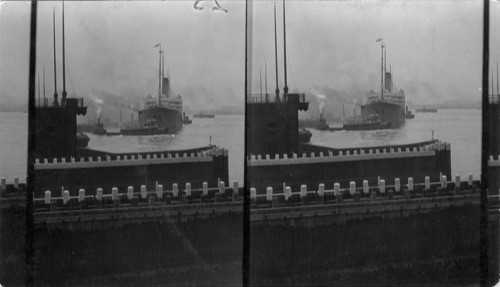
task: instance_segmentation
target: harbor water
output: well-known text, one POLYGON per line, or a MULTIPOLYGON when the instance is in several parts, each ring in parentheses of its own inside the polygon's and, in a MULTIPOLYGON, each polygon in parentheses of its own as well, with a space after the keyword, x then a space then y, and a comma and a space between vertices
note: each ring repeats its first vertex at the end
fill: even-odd
MULTIPOLYGON (((417 113, 414 119, 407 119, 403 128, 396 130, 358 131, 339 131, 333 132, 311 130, 313 135, 310 143, 338 148, 347 147, 361 147, 394 144, 404 144, 429 140, 433 137, 451 143, 451 168, 453 174, 460 174, 463 178, 471 172, 478 179, 480 175, 481 135, 481 110, 465 109, 463 110, 440 110, 436 113, 417 113)), ((215 119, 193 119, 192 125, 185 125, 180 133, 173 135, 143 136, 99 136, 90 134, 89 147, 98 150, 117 152, 142 151, 151 151, 185 149, 205 146, 211 143, 229 149, 229 178, 243 183, 244 135, 244 115, 216 115, 215 119)), ((11 178, 18 176, 21 182, 25 182, 27 155, 27 113, 0 112, 0 176, 11 178)))

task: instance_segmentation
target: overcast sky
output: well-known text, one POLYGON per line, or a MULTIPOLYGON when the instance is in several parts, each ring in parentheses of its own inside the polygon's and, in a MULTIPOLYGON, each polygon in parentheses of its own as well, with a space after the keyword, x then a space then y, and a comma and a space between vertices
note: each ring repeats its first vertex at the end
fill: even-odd
MULTIPOLYGON (((482 1, 287 1, 288 84, 291 91, 324 93, 327 97, 340 97, 347 101, 360 98, 369 90, 377 88, 380 59, 380 44, 374 41, 382 36, 387 49, 387 65, 392 67, 395 84, 406 91, 406 100, 422 104, 454 99, 465 100, 480 98, 482 55, 482 1)), ((152 47, 160 41, 166 53, 165 62, 170 74, 174 91, 183 96, 184 104, 196 108, 212 108, 224 105, 243 105, 245 33, 245 3, 241 1, 218 0, 219 4, 229 12, 211 11, 215 1, 205 0, 199 3, 206 8, 200 11, 194 9, 195 0, 151 2, 66 2, 66 29, 67 89, 69 94, 105 96, 124 99, 123 103, 138 103, 149 93, 154 93, 156 89, 153 85, 157 72, 157 49, 152 47)), ((2 2, 0 7, 0 104, 13 103, 26 103, 27 91, 30 3, 26 2, 2 2)), ((254 93, 259 91, 259 68, 264 69, 264 61, 268 66, 268 91, 274 91, 273 1, 255 1, 253 9, 252 73, 254 93)), ((52 9, 56 6, 56 30, 59 95, 62 89, 61 20, 62 2, 41 1, 38 7, 38 70, 41 74, 45 64, 47 96, 53 95, 52 9)), ((500 3, 491 1, 491 65, 496 69, 496 61, 500 60, 500 16, 500 3)), ((282 1, 278 1, 278 41, 280 90, 283 91, 283 47, 282 1)))
MULTIPOLYGON (((183 96, 184 105, 194 108, 215 108, 222 105, 243 105, 244 77, 245 6, 243 1, 218 0, 219 4, 229 12, 213 11, 214 1, 201 1, 198 6, 205 10, 194 10, 194 1, 130 2, 65 2, 66 61, 67 65, 66 85, 69 96, 74 92, 79 96, 95 95, 101 97, 123 98, 125 103, 137 103, 150 93, 154 94, 158 88, 152 86, 158 73, 158 48, 152 47, 160 42, 165 53, 165 74, 169 69, 173 91, 183 96)), ((20 103, 27 102, 29 27, 30 2, 3 2, 0 11, 0 105, 9 102, 20 103)), ((47 96, 52 97, 54 90, 52 10, 56 8, 57 83, 60 97, 62 88, 62 3, 41 1, 38 5, 37 63, 41 79, 44 64, 46 73, 47 96)))
MULTIPOLYGON (((378 90, 381 55, 380 43, 375 41, 383 36, 387 54, 387 70, 392 66, 393 79, 397 87, 405 91, 407 100, 417 104, 435 103, 448 100, 480 100, 482 59, 483 1, 286 1, 288 76, 289 89, 308 93, 312 91, 323 94, 328 98, 347 102, 361 99, 371 89, 378 90)), ((264 64, 267 60, 268 90, 273 94, 275 87, 274 35, 273 26, 273 2, 256 1, 253 6, 253 73, 253 93, 259 93, 259 69, 264 73, 264 64)), ((492 47, 490 56, 494 65, 500 60, 499 21, 500 10, 497 2, 491 4, 491 23, 492 37, 491 41, 492 47)), ((280 91, 283 91, 283 18, 282 1, 277 1, 278 53, 280 91)))

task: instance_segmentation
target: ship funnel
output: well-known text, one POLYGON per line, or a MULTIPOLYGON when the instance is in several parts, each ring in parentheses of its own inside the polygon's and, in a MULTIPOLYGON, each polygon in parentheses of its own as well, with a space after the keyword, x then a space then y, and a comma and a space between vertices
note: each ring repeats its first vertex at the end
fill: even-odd
POLYGON ((165 77, 163 78, 162 87, 162 93, 166 98, 170 98, 170 91, 169 78, 165 77))
POLYGON ((385 90, 386 90, 390 93, 394 92, 393 91, 393 87, 392 76, 390 72, 385 72, 385 90))

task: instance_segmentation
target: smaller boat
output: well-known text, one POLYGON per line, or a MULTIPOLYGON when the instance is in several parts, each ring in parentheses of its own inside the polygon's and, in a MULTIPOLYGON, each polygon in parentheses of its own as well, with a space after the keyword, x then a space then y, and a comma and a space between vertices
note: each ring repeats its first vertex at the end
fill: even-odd
POLYGON ((216 117, 212 114, 203 114, 203 112, 201 112, 198 114, 193 115, 193 118, 214 118, 216 117))
POLYGON ((303 130, 299 130, 298 138, 298 142, 301 143, 309 143, 312 136, 312 133, 310 131, 306 129, 301 129, 303 130))
POLYGON ((87 147, 90 139, 87 135, 83 133, 78 133, 76 139, 76 146, 79 147, 87 147))
POLYGON ((417 109, 416 112, 429 113, 437 113, 437 109, 435 108, 426 108, 424 105, 423 108, 417 109))
POLYGON ((97 124, 94 128, 93 127, 92 134, 99 135, 105 135, 107 134, 107 130, 104 128, 103 123, 100 122, 100 118, 98 118, 97 123, 97 124))
POLYGON ((416 115, 412 113, 411 110, 408 109, 408 107, 406 107, 405 118, 408 119, 413 119, 415 116, 416 115))
POLYGON ((122 135, 140 136, 147 135, 155 135, 168 134, 168 128, 166 127, 159 127, 154 119, 148 119, 144 124, 140 125, 133 125, 126 127, 121 128, 120 133, 122 135))
POLYGON ((190 116, 186 116, 185 113, 186 112, 183 112, 183 116, 182 123, 185 124, 191 124, 192 122, 192 120, 188 117, 190 116))
POLYGON ((320 114, 320 117, 317 122, 314 129, 322 131, 329 130, 330 128, 328 124, 326 122, 326 118, 325 120, 322 116, 322 114, 320 114))
POLYGON ((364 121, 359 121, 361 122, 356 121, 344 123, 343 128, 345 130, 356 130, 354 131, 363 130, 375 130, 390 129, 390 123, 386 122, 382 122, 379 117, 378 114, 372 114, 364 121))

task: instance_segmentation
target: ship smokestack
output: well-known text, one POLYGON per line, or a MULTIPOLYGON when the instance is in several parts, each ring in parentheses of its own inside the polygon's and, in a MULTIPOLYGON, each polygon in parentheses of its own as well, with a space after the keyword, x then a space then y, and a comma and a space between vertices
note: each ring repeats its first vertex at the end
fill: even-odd
POLYGON ((285 0, 283 0, 283 16, 284 34, 284 79, 285 83, 284 90, 284 96, 285 98, 288 93, 287 78, 287 65, 286 46, 286 31, 285 12, 285 0))
POLYGON ((277 39, 276 20, 276 5, 274 2, 274 21, 275 39, 275 57, 276 75, 276 87, 275 91, 276 97, 276 101, 280 101, 279 95, 278 78, 278 68, 277 49, 277 39))
POLYGON ((64 0, 62 2, 63 7, 62 12, 62 44, 63 60, 62 58, 63 64, 63 87, 61 103, 62 106, 65 106, 65 103, 67 95, 65 83, 65 38, 64 11, 64 0))
POLYGON ((54 60, 54 83, 55 87, 54 96, 54 106, 58 106, 58 102, 57 85, 56 66, 56 49, 55 30, 55 8, 53 8, 53 42, 54 60))

